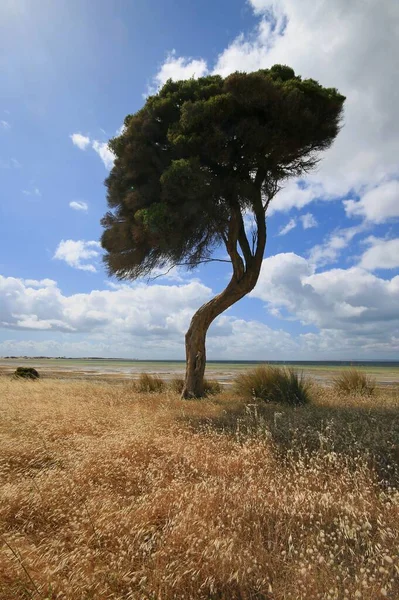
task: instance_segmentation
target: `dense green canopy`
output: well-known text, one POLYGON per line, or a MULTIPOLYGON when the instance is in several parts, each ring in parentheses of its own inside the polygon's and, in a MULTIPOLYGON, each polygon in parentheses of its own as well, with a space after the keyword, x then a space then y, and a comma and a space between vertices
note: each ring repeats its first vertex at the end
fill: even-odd
POLYGON ((108 144, 116 157, 114 166, 106 182, 110 211, 104 216, 102 243, 107 252, 105 259, 110 273, 120 278, 137 278, 165 265, 184 264, 191 268, 209 258, 215 248, 227 240, 231 213, 239 209, 241 213, 252 208, 254 189, 261 189, 264 211, 284 179, 302 175, 316 164, 318 152, 329 147, 338 133, 344 98, 334 89, 324 88, 312 79, 303 80, 289 67, 276 65, 269 69, 247 74, 238 72, 224 78, 217 75, 177 82, 169 80, 157 94, 148 98, 143 108, 133 115, 126 116, 124 131, 108 144))

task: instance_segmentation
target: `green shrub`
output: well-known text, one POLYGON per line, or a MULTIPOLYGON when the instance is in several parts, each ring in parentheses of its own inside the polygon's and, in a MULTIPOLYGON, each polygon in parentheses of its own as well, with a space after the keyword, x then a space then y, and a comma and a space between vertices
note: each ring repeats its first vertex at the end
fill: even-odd
POLYGON ((296 406, 308 403, 310 399, 310 385, 308 381, 304 379, 302 375, 292 369, 278 367, 264 366, 259 366, 245 373, 240 374, 234 381, 234 388, 236 393, 247 399, 258 399, 268 402, 272 402, 296 406))
POLYGON ((164 391, 166 387, 164 380, 158 376, 147 373, 141 373, 137 381, 135 386, 138 392, 147 393, 159 393, 164 391))
POLYGON ((29 367, 18 367, 14 373, 14 377, 35 380, 39 378, 40 376, 38 372, 35 368, 29 367))
POLYGON ((346 370, 343 370, 334 377, 333 384, 334 389, 338 392, 350 395, 355 395, 370 396, 374 394, 376 386, 375 379, 370 377, 365 373, 355 368, 351 368, 346 370))

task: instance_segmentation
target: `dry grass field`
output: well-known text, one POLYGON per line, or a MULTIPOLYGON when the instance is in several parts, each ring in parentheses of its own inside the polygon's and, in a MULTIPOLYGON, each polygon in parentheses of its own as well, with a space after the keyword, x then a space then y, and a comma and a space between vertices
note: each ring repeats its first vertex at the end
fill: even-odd
POLYGON ((117 384, 60 380, 18 381, 3 377, 0 381, 0 600, 48 599, 205 600, 335 600, 399 598, 398 524, 399 520, 399 397, 396 391, 380 391, 372 398, 337 396, 334 391, 313 386, 311 405, 295 408, 243 402, 228 392, 207 400, 183 402, 170 391, 154 394, 138 394, 128 382, 117 384))

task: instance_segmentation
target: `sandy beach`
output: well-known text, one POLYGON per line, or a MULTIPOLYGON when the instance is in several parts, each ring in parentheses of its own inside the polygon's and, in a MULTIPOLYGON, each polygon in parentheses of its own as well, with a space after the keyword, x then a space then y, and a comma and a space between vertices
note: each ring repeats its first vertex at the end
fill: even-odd
MULTIPOLYGON (((176 376, 183 376, 185 371, 185 361, 139 361, 98 359, 12 358, 0 359, 0 376, 10 376, 18 366, 31 366, 36 368, 43 377, 47 378, 70 379, 90 379, 119 382, 128 379, 135 379, 143 372, 157 374, 166 380, 176 376)), ((219 362, 209 361, 206 368, 206 376, 216 380, 227 387, 238 373, 252 368, 260 363, 238 362, 219 362)), ((316 363, 305 363, 288 365, 319 382, 329 385, 337 372, 345 368, 351 368, 349 363, 345 366, 322 362, 316 363)), ((375 378, 378 385, 393 387, 399 384, 399 367, 391 363, 384 363, 378 364, 373 363, 356 367, 366 372, 375 378)))

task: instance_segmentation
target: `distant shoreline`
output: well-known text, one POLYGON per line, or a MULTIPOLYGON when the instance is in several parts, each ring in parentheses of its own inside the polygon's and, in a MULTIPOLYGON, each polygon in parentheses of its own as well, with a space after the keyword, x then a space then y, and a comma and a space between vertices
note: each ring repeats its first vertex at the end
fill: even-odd
MULTIPOLYGON (((43 377, 88 380, 106 380, 114 382, 138 378, 142 372, 156 374, 167 380, 176 377, 185 377, 185 360, 176 360, 113 359, 90 357, 86 358, 22 357, 9 358, 0 358, 0 376, 11 376, 17 367, 29 365, 35 367, 43 377)), ((335 374, 343 369, 356 368, 368 373, 374 377, 379 385, 397 385, 399 381, 399 361, 258 361, 250 361, 246 360, 226 361, 208 360, 206 367, 206 376, 227 385, 239 374, 260 365, 269 365, 293 368, 304 375, 324 384, 331 382, 335 374)))
MULTIPOLYGON (((248 360, 232 359, 228 360, 222 359, 208 359, 207 364, 240 365, 253 365, 262 364, 303 366, 366 366, 395 367, 399 368, 399 361, 379 359, 362 359, 340 360, 248 360)), ((127 358, 87 357, 72 357, 60 356, 56 357, 46 356, 6 356, 0 357, 0 361, 21 361, 25 360, 32 361, 74 361, 79 363, 87 361, 93 362, 97 361, 113 363, 140 363, 171 364, 185 364, 185 359, 149 359, 127 358)))

